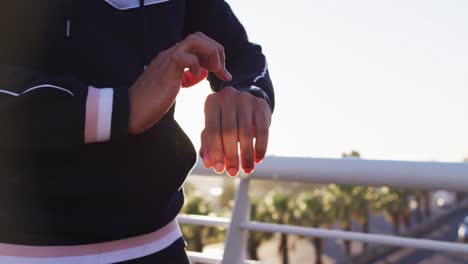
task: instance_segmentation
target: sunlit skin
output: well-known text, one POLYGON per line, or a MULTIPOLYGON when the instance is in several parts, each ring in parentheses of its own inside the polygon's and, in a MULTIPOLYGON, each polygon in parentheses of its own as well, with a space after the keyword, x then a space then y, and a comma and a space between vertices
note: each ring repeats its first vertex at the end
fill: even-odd
MULTIPOLYGON (((172 106, 181 88, 192 86, 206 78, 208 71, 212 72, 219 78, 227 82, 233 78, 225 66, 224 47, 199 31, 188 36, 187 38, 159 54, 152 61, 144 73, 142 73, 130 89, 130 105, 129 134, 140 134, 156 124, 172 106)), ((267 149, 271 114, 269 106, 265 101, 246 92, 240 92, 232 87, 226 87, 220 91, 209 95, 205 102, 205 127, 201 134, 201 144, 200 153, 205 167, 211 168, 218 173, 226 172, 233 177, 239 174, 239 156, 244 173, 250 173, 254 170, 255 164, 263 161, 267 149)))
POLYGON ((218 173, 222 173, 225 169, 229 175, 236 176, 239 172, 239 153, 242 167, 245 173, 249 174, 254 170, 255 164, 260 162, 264 159, 268 143, 269 130, 271 119, 271 113, 268 104, 263 100, 245 92, 240 92, 231 87, 226 87, 220 92, 210 94, 207 98, 205 104, 205 127, 201 134, 201 146, 200 153, 205 167, 214 169, 218 173), (238 150, 240 145, 240 154, 238 150))

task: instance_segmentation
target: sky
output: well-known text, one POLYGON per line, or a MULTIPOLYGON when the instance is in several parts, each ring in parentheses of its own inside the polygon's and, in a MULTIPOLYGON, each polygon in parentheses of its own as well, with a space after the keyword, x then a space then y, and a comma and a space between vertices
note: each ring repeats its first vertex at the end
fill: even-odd
MULTIPOLYGON (((468 155, 468 1, 460 0, 352 0, 296 0, 292 1, 260 0, 250 1, 232 0, 228 2, 246 29, 251 41, 261 44, 268 59, 270 73, 274 83, 276 96, 276 107, 270 132, 268 155, 331 158, 341 157, 341 153, 357 150, 367 159, 410 160, 459 162, 468 155)), ((209 84, 205 81, 195 87, 181 90, 177 103, 176 118, 198 149, 200 145, 199 136, 204 124, 203 106, 206 96, 210 93, 209 84)))

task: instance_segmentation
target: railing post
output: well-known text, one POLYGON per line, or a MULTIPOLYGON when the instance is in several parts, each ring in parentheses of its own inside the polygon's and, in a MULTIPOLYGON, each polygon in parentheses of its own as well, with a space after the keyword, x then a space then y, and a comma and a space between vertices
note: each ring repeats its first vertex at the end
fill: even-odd
POLYGON ((241 224, 246 223, 250 218, 250 201, 248 193, 249 184, 250 180, 246 177, 241 179, 236 194, 234 207, 230 225, 229 228, 224 250, 224 254, 222 264, 239 264, 244 262, 246 249, 247 243, 247 230, 241 228, 241 224))

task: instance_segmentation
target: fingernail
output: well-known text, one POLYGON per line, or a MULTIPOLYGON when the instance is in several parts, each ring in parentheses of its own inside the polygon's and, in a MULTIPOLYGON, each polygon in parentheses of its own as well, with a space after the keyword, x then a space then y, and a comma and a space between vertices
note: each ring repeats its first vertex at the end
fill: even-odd
POLYGON ((224 169, 224 165, 220 162, 216 163, 214 167, 215 171, 215 172, 220 174, 223 173, 224 169))
POLYGON ((230 72, 226 69, 223 70, 224 72, 227 76, 230 81, 232 78, 232 74, 231 76, 230 72))
POLYGON ((204 155, 203 160, 203 165, 205 168, 209 168, 210 166, 209 161, 204 155))
POLYGON ((254 168, 244 168, 244 172, 246 175, 250 175, 254 170, 254 168))
POLYGON ((256 157, 255 162, 258 164, 262 163, 264 158, 257 158, 256 157))
POLYGON ((238 174, 238 170, 234 168, 230 168, 228 171, 228 174, 233 177, 237 176, 238 174))

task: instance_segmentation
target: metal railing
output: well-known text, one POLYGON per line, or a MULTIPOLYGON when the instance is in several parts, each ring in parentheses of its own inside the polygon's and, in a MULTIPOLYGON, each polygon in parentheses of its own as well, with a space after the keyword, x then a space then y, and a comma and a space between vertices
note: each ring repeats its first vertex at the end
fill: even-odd
MULTIPOLYGON (((452 252, 468 252, 468 245, 459 243, 402 237, 391 235, 369 234, 357 232, 304 227, 288 225, 256 222, 250 221, 250 202, 248 194, 249 184, 252 179, 258 180, 291 181, 307 183, 319 183, 326 184, 330 183, 373 186, 383 186, 428 189, 441 189, 466 192, 468 188, 468 163, 416 162, 402 161, 365 160, 352 158, 340 159, 327 159, 280 157, 267 157, 263 163, 257 167, 253 175, 241 177, 236 194, 232 218, 204 217, 199 216, 179 215, 179 223, 200 225, 229 227, 223 257, 212 257, 189 251, 189 257, 195 262, 232 264, 247 263, 256 263, 245 260, 247 236, 247 231, 252 230, 293 234, 311 237, 342 239, 395 246, 406 247, 452 252)), ((191 175, 212 176, 216 175, 210 170, 205 169, 198 163, 191 175)))

